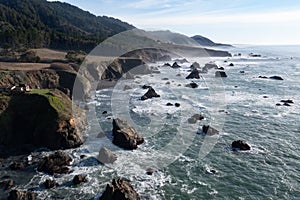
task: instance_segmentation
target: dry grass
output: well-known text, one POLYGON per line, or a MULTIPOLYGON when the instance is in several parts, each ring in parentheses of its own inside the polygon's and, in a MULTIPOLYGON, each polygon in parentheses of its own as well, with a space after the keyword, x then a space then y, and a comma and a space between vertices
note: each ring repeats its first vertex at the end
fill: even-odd
POLYGON ((37 53, 35 54, 41 58, 41 60, 66 60, 65 55, 66 57, 67 52, 60 51, 48 49, 46 48, 41 48, 39 49, 30 49, 35 52, 37 53))
POLYGON ((4 62, 0 62, 0 70, 39 70, 44 69, 50 67, 50 64, 38 63, 16 63, 4 62))

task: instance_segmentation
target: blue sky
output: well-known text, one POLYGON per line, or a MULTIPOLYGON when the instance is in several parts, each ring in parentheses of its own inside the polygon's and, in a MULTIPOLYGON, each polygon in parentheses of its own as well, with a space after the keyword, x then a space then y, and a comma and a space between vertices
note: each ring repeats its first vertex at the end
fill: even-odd
POLYGON ((198 34, 208 37, 217 42, 236 44, 300 44, 300 1, 296 0, 232 0, 230 1, 218 0, 143 0, 65 0, 59 0, 75 5, 96 15, 103 15, 115 17, 134 25, 136 27, 148 30, 168 30, 185 34, 191 36, 198 34))

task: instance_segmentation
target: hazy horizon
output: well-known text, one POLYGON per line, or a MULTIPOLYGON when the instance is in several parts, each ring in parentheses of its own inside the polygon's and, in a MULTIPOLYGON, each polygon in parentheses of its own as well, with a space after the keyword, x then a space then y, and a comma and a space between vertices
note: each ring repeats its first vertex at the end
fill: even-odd
POLYGON ((300 39, 298 35, 300 31, 300 26, 298 22, 300 21, 300 3, 292 0, 283 1, 277 0, 265 2, 256 0, 241 1, 243 0, 235 0, 230 3, 224 3, 224 1, 218 0, 206 1, 208 0, 191 0, 182 2, 178 0, 173 1, 169 0, 136 0, 130 1, 122 0, 118 1, 114 0, 60 0, 58 1, 69 3, 98 16, 104 15, 117 18, 133 25, 138 28, 149 30, 168 30, 189 36, 200 35, 207 37, 212 40, 219 43, 240 44, 275 45, 300 45, 300 39))

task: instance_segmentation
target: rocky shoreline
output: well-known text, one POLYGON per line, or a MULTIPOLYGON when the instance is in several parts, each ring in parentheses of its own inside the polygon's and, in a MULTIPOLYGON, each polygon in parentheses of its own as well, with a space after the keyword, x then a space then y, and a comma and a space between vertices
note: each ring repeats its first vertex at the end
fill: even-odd
MULTIPOLYGON (((7 115, 14 118, 14 114, 10 110, 20 110, 20 107, 32 108, 34 106, 26 104, 28 98, 35 105, 41 105, 38 110, 42 113, 47 113, 51 116, 48 111, 54 108, 53 116, 56 117, 54 121, 59 123, 52 125, 47 124, 48 127, 59 127, 53 132, 44 132, 45 135, 39 136, 39 132, 33 132, 31 136, 29 130, 39 129, 44 130, 47 128, 32 128, 29 122, 27 122, 28 130, 24 129, 25 125, 21 126, 23 131, 28 133, 27 138, 22 138, 18 135, 19 131, 13 132, 0 132, 6 140, 2 140, 1 143, 10 146, 22 144, 29 144, 12 153, 19 156, 10 157, 9 153, 3 154, 0 160, 1 168, 15 171, 35 173, 33 169, 37 169, 38 173, 44 173, 52 176, 52 179, 47 179, 44 184, 45 189, 58 187, 58 183, 54 180, 57 174, 68 174, 72 169, 73 158, 64 151, 57 151, 53 153, 34 152, 37 148, 44 147, 54 150, 76 148, 80 146, 84 141, 82 137, 76 133, 71 113, 67 113, 68 110, 72 110, 70 106, 71 102, 70 98, 65 94, 58 90, 52 89, 42 92, 25 94, 3 95, 1 104, 2 108, 0 118, 7 115), (68 108, 54 106, 46 102, 49 95, 63 100, 62 104, 68 108), (10 135, 21 140, 17 142, 12 139, 8 140, 10 135), (29 154, 23 155, 18 155, 27 148, 29 154), (21 104, 11 103, 16 97, 21 104), (55 134, 62 135, 62 140, 55 136, 55 134), (33 141, 38 137, 42 138, 37 141, 33 141), (50 134, 53 138, 46 138, 50 134), (38 102, 32 101, 36 98, 38 102), (60 114, 59 109, 64 112, 60 114), (28 137, 31 141, 27 141, 28 137)), ((138 148, 138 145, 142 145, 145 141, 141 134, 136 131, 130 124, 123 119, 116 118, 112 120, 112 143, 126 150, 133 150, 138 148)), ((127 179, 113 179, 111 184, 108 184, 100 199, 140 199, 138 194, 127 179)), ((98 89, 112 87, 116 84, 118 79, 128 72, 136 63, 144 65, 147 64, 136 58, 133 63, 128 65, 127 61, 117 60, 118 64, 114 66, 114 74, 110 69, 101 81, 98 89)), ((36 195, 33 190, 24 191, 14 189, 15 181, 8 176, 2 176, 0 180, 0 184, 4 192, 9 195, 9 199, 19 199, 24 198, 35 199, 36 195)), ((215 78, 219 77, 226 78, 227 76, 224 70, 214 63, 207 63, 202 69, 198 63, 193 63, 189 74, 185 79, 200 79, 202 75, 213 69, 216 70, 215 78)), ((98 159, 99 164, 114 163, 118 158, 108 149, 102 148, 99 153, 98 159)), ((154 97, 159 99, 160 95, 151 86, 145 85, 141 88, 148 90, 145 94, 141 96, 140 101, 146 101, 154 97)), ((242 140, 232 141, 231 147, 233 151, 246 151, 251 150, 251 146, 242 140)), ((208 137, 217 135, 221 132, 209 125, 203 125, 201 134, 208 137)), ((86 174, 79 174, 74 176, 70 182, 75 185, 83 184, 89 180, 86 174)), ((205 119, 205 115, 195 114, 190 117, 186 123, 195 124, 199 121, 205 119)), ((172 68, 181 68, 179 60, 171 64, 167 63, 163 65, 172 68)), ((26 116, 31 115, 23 110, 21 116, 11 121, 24 121, 26 116)), ((293 100, 282 100, 282 104, 293 104, 293 100)), ((154 173, 152 169, 144 172, 151 176, 154 173)), ((188 87, 194 88, 199 87, 192 82, 188 87)), ((153 72, 146 70, 140 73, 147 74, 153 72)), ((175 107, 180 107, 180 103, 175 103, 175 107)), ((38 113, 34 109, 29 112, 38 113)), ((168 103, 167 106, 172 106, 172 103, 168 103)), ((53 119, 47 119, 46 121, 53 121, 53 119)), ((4 145, 3 150, 8 149, 4 145)), ((83 121, 81 125, 86 125, 83 121)), ((82 159, 85 159, 83 155, 82 159)))

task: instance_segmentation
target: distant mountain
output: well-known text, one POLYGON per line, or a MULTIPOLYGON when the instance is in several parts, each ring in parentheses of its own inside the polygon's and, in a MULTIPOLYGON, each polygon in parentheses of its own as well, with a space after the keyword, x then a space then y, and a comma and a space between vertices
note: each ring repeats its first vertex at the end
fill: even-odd
POLYGON ((190 46, 199 46, 199 44, 195 41, 187 36, 182 34, 172 32, 168 30, 164 31, 149 31, 148 33, 148 37, 151 37, 153 40, 158 41, 162 41, 165 43, 175 44, 179 45, 190 46))
POLYGON ((56 2, 48 2, 45 0, 0 0, 0 43, 1 47, 25 47, 34 48, 45 47, 64 50, 81 50, 90 51, 98 44, 105 39, 115 34, 134 28, 132 25, 110 17, 102 16, 96 16, 86 11, 66 3, 56 2))
POLYGON ((192 39, 202 46, 214 47, 215 46, 224 46, 229 47, 233 45, 226 44, 216 43, 209 39, 205 37, 198 35, 194 35, 196 36, 191 37, 192 39))

